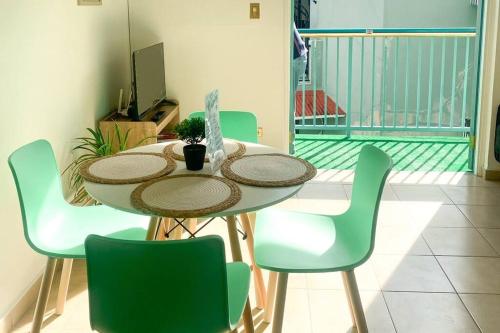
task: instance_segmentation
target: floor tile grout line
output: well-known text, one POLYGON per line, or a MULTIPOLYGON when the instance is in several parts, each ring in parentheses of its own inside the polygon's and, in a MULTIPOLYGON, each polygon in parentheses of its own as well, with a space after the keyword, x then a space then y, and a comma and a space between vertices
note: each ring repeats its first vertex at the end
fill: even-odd
POLYGON ((388 304, 387 300, 385 296, 384 291, 380 291, 381 294, 388 312, 395 332, 398 333, 398 329, 397 328, 392 314, 388 304))
POLYGON ((460 208, 459 205, 455 204, 452 205, 455 207, 455 208, 459 213, 469 224, 470 225, 473 227, 475 227, 474 223, 472 223, 472 222, 465 214, 460 208))
POLYGON ((424 237, 423 232, 422 230, 420 233, 420 236, 423 240, 425 244, 426 244, 435 260, 437 261, 436 254, 435 254, 433 249, 431 247, 427 239, 424 237))
MULTIPOLYGON (((308 309, 308 313, 309 321, 308 319, 309 324, 309 328, 311 333, 314 333, 312 318, 312 305, 310 295, 310 290, 311 289, 307 288, 306 295, 307 295, 308 309)), ((309 287, 307 273, 305 276, 306 282, 306 286, 309 287)))
POLYGON ((496 252, 496 257, 498 257, 500 256, 500 252, 498 251, 497 250, 492 244, 483 234, 479 229, 475 227, 476 232, 478 232, 478 233, 481 237, 488 245, 493 251, 495 254, 496 252))
MULTIPOLYGON (((480 332, 482 332, 478 324, 472 315, 460 296, 459 295, 457 290, 455 286, 452 282, 450 278, 441 264, 436 255, 433 255, 434 259, 437 263, 443 273, 454 291, 454 293, 459 299, 465 309, 469 315, 480 332)), ((434 254, 434 252, 430 246, 429 246, 427 241, 423 235, 422 236, 422 237, 429 247, 432 253, 434 254)))
POLYGON ((489 246, 493 251, 495 254, 496 252, 496 257, 500 257, 500 253, 491 243, 481 232, 477 226, 464 214, 458 205, 455 205, 456 207, 469 222, 472 226, 479 234, 483 239, 489 246))
POLYGON ((479 326, 474 317, 465 304, 453 283, 443 267, 441 263, 437 258, 435 258, 438 263, 438 264, 448 280, 452 287, 455 291, 455 293, 459 299, 461 303, 475 324, 479 332, 482 332, 481 328, 479 326))
MULTIPOLYGON (((480 257, 491 258, 495 258, 500 256, 499 253, 492 245, 482 234, 477 228, 473 226, 472 228, 475 230, 486 243, 493 252, 495 255, 490 256, 480 255, 467 255, 445 254, 436 254, 431 247, 423 232, 422 231, 420 235, 422 238, 424 240, 435 257, 449 256, 458 257, 475 257, 473 258, 480 257)), ((455 227, 454 229, 471 229, 471 227, 455 227)), ((442 227, 428 227, 437 229, 440 228, 444 228, 442 227)))
POLYGON ((477 327, 479 331, 480 332, 482 333, 483 331, 479 325, 479 324, 474 317, 467 306, 466 305, 462 298, 460 294, 457 294, 458 297, 460 301, 463 305, 477 327))
POLYGON ((453 198, 449 195, 448 194, 443 187, 443 185, 438 185, 439 188, 442 193, 449 199, 451 203, 456 206, 457 204, 453 198))

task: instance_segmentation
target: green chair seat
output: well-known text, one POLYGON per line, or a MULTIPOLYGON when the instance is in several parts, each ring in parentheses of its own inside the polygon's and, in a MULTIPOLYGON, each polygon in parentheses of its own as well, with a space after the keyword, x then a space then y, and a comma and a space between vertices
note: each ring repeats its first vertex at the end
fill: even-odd
POLYGON ((347 241, 353 237, 345 237, 350 232, 343 216, 334 217, 296 212, 271 208, 259 211, 257 215, 258 226, 255 232, 255 245, 256 261, 261 268, 279 272, 302 273, 344 271, 360 265, 363 261, 366 252, 361 243, 347 241))
POLYGON ((96 206, 78 207, 68 206, 59 210, 55 216, 47 216, 44 220, 43 225, 35 229, 33 233, 29 236, 29 241, 34 249, 38 252, 49 256, 61 258, 85 258, 84 241, 88 235, 94 234, 121 239, 140 240, 145 240, 149 222, 149 217, 127 213, 102 205, 96 206))
POLYGON ((90 235, 85 242, 87 257, 90 317, 92 329, 102 333, 135 333, 139 332, 158 333, 222 333, 232 330, 237 326, 247 300, 250 280, 250 268, 244 263, 225 263, 224 241, 218 236, 207 236, 193 239, 161 242, 157 241, 129 241, 90 235))

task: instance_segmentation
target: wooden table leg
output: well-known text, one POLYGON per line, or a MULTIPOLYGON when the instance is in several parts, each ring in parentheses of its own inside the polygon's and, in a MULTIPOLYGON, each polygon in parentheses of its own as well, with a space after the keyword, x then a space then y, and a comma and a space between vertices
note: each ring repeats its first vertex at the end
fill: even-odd
POLYGON ((164 218, 160 218, 159 224, 157 230, 155 240, 166 240, 165 234, 167 229, 166 230, 167 226, 166 225, 168 221, 168 219, 164 218))
POLYGON ((255 230, 256 218, 256 212, 250 212, 245 214, 247 214, 247 215, 250 220, 251 225, 253 230, 255 230))
POLYGON ((159 226, 161 218, 154 216, 150 219, 148 230, 146 236, 146 240, 154 240, 158 231, 159 226))
MULTIPOLYGON (((241 248, 239 242, 235 216, 227 216, 227 225, 230 242, 233 261, 243 261, 242 258, 241 248)), ((254 329, 253 320, 249 299, 247 297, 247 300, 243 314, 243 319, 245 331, 247 333, 254 333, 254 329)))
POLYGON ((182 239, 184 229, 179 225, 179 222, 178 222, 173 219, 168 219, 170 220, 169 225, 170 225, 170 229, 175 227, 176 228, 172 231, 171 231, 169 239, 174 240, 178 240, 182 239))
POLYGON ((240 215, 244 231, 246 232, 247 238, 246 240, 251 260, 256 294, 257 306, 260 309, 264 309, 266 306, 266 290, 262 273, 261 269, 256 265, 254 253, 254 243, 253 228, 248 214, 244 213, 240 215))
POLYGON ((174 222, 173 218, 169 218, 163 217, 159 225, 156 240, 178 240, 182 238, 182 233, 183 229, 179 226, 172 231, 171 229, 178 224, 176 223, 178 222, 174 222), (168 239, 166 236, 167 231, 169 234, 168 239))
POLYGON ((187 220, 187 228, 190 232, 194 234, 196 232, 198 225, 198 219, 196 218, 190 218, 188 219, 187 220))

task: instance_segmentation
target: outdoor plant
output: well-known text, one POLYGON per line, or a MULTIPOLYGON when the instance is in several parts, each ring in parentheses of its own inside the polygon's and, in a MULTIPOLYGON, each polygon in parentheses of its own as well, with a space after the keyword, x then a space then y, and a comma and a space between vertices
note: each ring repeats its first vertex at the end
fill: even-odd
POLYGON ((205 137, 205 124, 204 119, 196 117, 184 120, 175 126, 174 131, 179 139, 189 144, 197 144, 201 142, 205 137))
POLYGON ((105 136, 99 128, 95 130, 88 128, 89 136, 77 138, 78 144, 71 150, 79 156, 63 171, 63 175, 69 172, 69 188, 75 194, 71 203, 81 205, 95 205, 97 203, 86 191, 83 185, 83 179, 79 173, 80 167, 86 162, 101 157, 111 155, 120 151, 123 151, 128 148, 127 145, 130 129, 123 133, 117 124, 115 124, 115 135, 111 136, 109 132, 105 136), (116 139, 118 143, 117 148, 113 148, 116 139))

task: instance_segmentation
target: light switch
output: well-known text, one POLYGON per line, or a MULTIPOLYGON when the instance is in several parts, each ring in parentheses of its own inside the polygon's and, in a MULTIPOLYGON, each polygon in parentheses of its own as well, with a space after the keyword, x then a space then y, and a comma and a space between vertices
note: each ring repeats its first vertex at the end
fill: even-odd
POLYGON ((250 3, 250 19, 260 19, 260 3, 250 3))
POLYGON ((102 5, 102 0, 77 0, 77 4, 80 6, 91 5, 98 6, 102 5))

